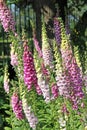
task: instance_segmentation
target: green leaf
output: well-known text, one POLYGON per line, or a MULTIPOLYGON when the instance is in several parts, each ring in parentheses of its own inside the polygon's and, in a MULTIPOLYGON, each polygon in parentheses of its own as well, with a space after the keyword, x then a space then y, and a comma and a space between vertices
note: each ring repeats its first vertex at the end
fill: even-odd
POLYGON ((5 118, 6 122, 10 122, 12 120, 9 118, 5 118))
POLYGON ((0 82, 4 81, 3 80, 3 76, 0 76, 0 82))
POLYGON ((11 112, 7 110, 4 112, 7 113, 9 115, 11 115, 11 112))
POLYGON ((13 118, 12 123, 13 121, 14 126, 18 126, 16 127, 20 126, 21 128, 22 122, 23 121, 16 119, 18 118, 13 118))
POLYGON ((4 127, 4 130, 11 130, 11 128, 9 127, 4 127))
POLYGON ((5 104, 0 108, 7 109, 9 108, 9 104, 5 104))
MULTIPOLYGON (((22 127, 16 127, 11 130, 26 130, 26 128, 22 127)), ((29 128, 28 130, 30 130, 29 128)))
POLYGON ((79 125, 81 126, 77 129, 80 130, 85 130, 84 127, 85 126, 79 125))

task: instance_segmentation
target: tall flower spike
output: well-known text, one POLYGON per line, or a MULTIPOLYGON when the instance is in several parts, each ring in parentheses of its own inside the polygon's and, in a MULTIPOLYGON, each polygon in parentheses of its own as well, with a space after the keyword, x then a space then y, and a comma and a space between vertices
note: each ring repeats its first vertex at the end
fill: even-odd
POLYGON ((54 68, 53 62, 53 58, 52 51, 47 38, 47 34, 45 26, 45 24, 43 21, 42 30, 42 52, 44 61, 44 65, 47 66, 51 67, 49 68, 54 68))
POLYGON ((22 108, 22 101, 20 99, 20 102, 17 94, 18 93, 13 93, 12 97, 11 98, 11 104, 13 111, 16 116, 16 118, 20 119, 19 120, 23 119, 24 115, 23 117, 22 108))
POLYGON ((61 55, 55 40, 53 42, 53 47, 55 62, 55 67, 56 71, 55 69, 56 76, 57 88, 58 86, 57 90, 58 89, 60 95, 65 97, 69 97, 69 93, 68 86, 67 78, 63 67, 62 64, 62 60, 61 55))
POLYGON ((41 90, 46 103, 50 102, 50 98, 51 100, 50 96, 50 92, 49 85, 46 80, 45 75, 42 71, 40 60, 38 60, 38 56, 36 52, 34 54, 34 62, 35 60, 34 64, 35 62, 35 67, 37 75, 38 81, 38 85, 39 85, 41 90))
POLYGON ((24 96, 22 98, 23 108, 25 115, 29 123, 30 127, 34 130, 36 129, 36 126, 38 122, 37 116, 36 118, 33 112, 31 112, 31 108, 32 107, 28 106, 27 101, 24 96))
POLYGON ((9 93, 9 75, 8 70, 8 66, 6 64, 4 71, 4 89, 7 94, 9 93))
POLYGON ((11 64, 13 67, 18 65, 18 62, 17 53, 15 53, 14 47, 12 43, 11 45, 11 50, 10 54, 11 60, 11 64))
POLYGON ((61 19, 59 19, 61 23, 61 37, 62 41, 61 46, 61 51, 63 62, 64 65, 67 70, 67 74, 69 75, 67 75, 70 82, 71 96, 71 100, 73 103, 73 109, 78 109, 78 105, 80 101, 83 97, 84 93, 83 95, 82 86, 82 82, 81 73, 80 69, 77 64, 76 61, 75 57, 73 55, 72 49, 70 45, 70 42, 69 35, 66 35, 66 34, 63 23, 61 19))
POLYGON ((29 50, 29 48, 27 44, 27 41, 24 41, 24 47, 23 58, 24 72, 24 81, 27 86, 27 87, 29 91, 32 87, 32 85, 34 85, 38 94, 40 95, 41 93, 40 87, 38 86, 37 79, 36 70, 35 69, 34 62, 32 54, 29 50))
POLYGON ((42 57, 42 51, 39 45, 39 43, 37 39, 36 40, 36 35, 34 33, 33 39, 35 47, 39 55, 39 57, 42 57))
POLYGON ((78 46, 74 46, 74 55, 76 59, 76 61, 82 73, 82 67, 79 54, 79 50, 78 46))
POLYGON ((0 5, 0 19, 1 23, 3 26, 5 32, 7 32, 11 30, 13 32, 15 32, 15 23, 11 12, 7 6, 6 5, 6 4, 1 2, 0 5))
POLYGON ((57 44, 58 44, 59 47, 61 43, 61 32, 60 23, 55 16, 54 21, 54 32, 57 44))

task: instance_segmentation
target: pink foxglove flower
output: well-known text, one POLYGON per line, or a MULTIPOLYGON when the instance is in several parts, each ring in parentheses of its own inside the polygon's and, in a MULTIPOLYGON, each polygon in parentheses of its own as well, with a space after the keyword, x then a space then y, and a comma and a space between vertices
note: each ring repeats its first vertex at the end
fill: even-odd
POLYGON ((11 104, 13 111, 15 114, 16 118, 20 119, 19 120, 23 119, 24 115, 23 117, 22 108, 22 102, 23 101, 19 100, 17 93, 14 93, 11 98, 11 104))
POLYGON ((6 64, 4 72, 4 89, 7 94, 9 93, 9 77, 8 68, 6 64))
POLYGON ((68 85, 66 74, 64 69, 62 65, 62 61, 60 52, 56 43, 56 41, 53 42, 53 47, 55 62, 55 68, 56 80, 57 88, 58 86, 59 95, 63 96, 67 98, 69 97, 69 92, 68 88, 69 84, 68 85))
POLYGON ((50 102, 51 99, 50 94, 49 84, 46 82, 42 73, 38 73, 37 75, 38 79, 38 83, 42 92, 44 98, 46 103, 50 102))
MULTIPOLYGON (((35 54, 34 52, 34 63, 35 63, 35 69, 36 69, 37 77, 38 78, 38 84, 39 85, 42 92, 42 94, 45 100, 46 103, 50 102, 51 99, 51 97, 50 97, 50 88, 49 87, 48 81, 46 80, 46 76, 48 76, 48 72, 46 70, 44 70, 45 72, 44 73, 42 69, 43 67, 41 66, 41 62, 40 61, 41 59, 38 60, 38 55, 35 54), (44 74, 45 73, 45 74, 44 74)), ((43 66, 45 66, 43 65, 43 66)))
POLYGON ((7 6, 6 5, 6 4, 1 2, 0 5, 0 21, 3 26, 5 32, 7 32, 11 30, 13 32, 15 32, 15 23, 11 12, 7 6))
POLYGON ((38 94, 40 95, 41 93, 40 87, 38 86, 37 79, 36 70, 35 69, 34 62, 32 54, 29 50, 29 48, 26 41, 25 40, 24 45, 23 59, 24 71, 24 81, 27 86, 28 90, 31 90, 32 86, 33 85, 34 85, 38 94))
POLYGON ((57 84, 53 84, 51 88, 51 92, 52 92, 54 98, 57 98, 58 96, 58 88, 57 84))
POLYGON ((49 76, 49 72, 46 68, 43 62, 41 65, 41 69, 43 73, 44 74, 42 75, 49 76))
POLYGON ((23 108, 24 112, 27 119, 31 128, 34 130, 36 129, 36 126, 38 122, 38 119, 37 118, 31 110, 31 108, 32 107, 28 106, 27 101, 24 97, 22 98, 23 108))
POLYGON ((69 112, 67 108, 66 104, 63 104, 62 108, 62 112, 65 113, 69 114, 69 112))
POLYGON ((78 105, 80 101, 84 96, 84 94, 82 90, 82 77, 80 69, 77 64, 76 61, 76 60, 73 55, 72 49, 70 45, 70 40, 68 35, 66 35, 66 34, 63 23, 61 21, 61 41, 62 39, 61 48, 61 52, 62 56, 63 64, 65 67, 67 71, 68 79, 70 83, 71 97, 70 99, 73 103, 73 109, 78 109, 78 105))
POLYGON ((66 74, 63 72, 59 74, 58 75, 58 71, 57 74, 56 79, 59 92, 59 95, 63 96, 67 98, 69 98, 70 97, 69 92, 69 82, 68 82, 66 74))
POLYGON ((51 67, 49 68, 54 68, 53 61, 53 57, 51 48, 48 42, 47 36, 46 32, 45 23, 43 23, 42 28, 42 53, 44 61, 44 65, 47 66, 51 67))
POLYGON ((35 34, 33 39, 35 47, 39 55, 39 57, 42 57, 42 51, 39 45, 38 39, 37 41, 35 34))
POLYGON ((10 54, 11 60, 11 65, 13 66, 17 66, 18 64, 18 60, 17 53, 15 53, 13 45, 11 43, 11 50, 10 54))

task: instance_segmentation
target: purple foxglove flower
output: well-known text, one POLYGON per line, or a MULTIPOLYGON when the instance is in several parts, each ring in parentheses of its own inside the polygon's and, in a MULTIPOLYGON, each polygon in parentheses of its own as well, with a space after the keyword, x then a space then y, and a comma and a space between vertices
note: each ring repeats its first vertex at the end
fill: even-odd
POLYGON ((49 76, 49 72, 48 71, 44 65, 44 63, 41 64, 41 70, 42 68, 43 75, 48 76, 49 76))
POLYGON ((11 30, 13 32, 15 32, 15 23, 12 15, 10 10, 9 9, 6 5, 6 4, 1 2, 0 5, 0 21, 3 26, 5 32, 7 32, 11 30))
POLYGON ((70 98, 72 102, 73 106, 73 109, 78 109, 78 106, 79 102, 78 104, 79 100, 81 100, 84 96, 84 94, 82 90, 82 78, 80 77, 82 77, 80 73, 80 70, 77 64, 75 59, 74 58, 73 56, 71 60, 70 56, 67 55, 67 58, 64 58, 64 54, 66 55, 67 51, 65 51, 65 54, 64 52, 62 53, 64 64, 67 69, 68 77, 69 83, 70 81, 70 87, 72 88, 68 89, 72 91, 70 91, 71 95, 71 98, 70 98), (67 59, 69 60, 66 60, 67 59))
POLYGON ((70 85, 70 89, 68 89, 72 91, 70 92, 71 96, 70 100, 71 100, 73 105, 73 109, 78 109, 78 106, 80 101, 84 96, 84 94, 82 88, 82 83, 83 85, 82 80, 82 75, 80 69, 77 64, 76 61, 76 59, 74 57, 71 46, 70 45, 70 40, 68 36, 67 34, 66 36, 66 34, 63 23, 61 23, 61 42, 62 40, 61 45, 61 52, 62 56, 63 64, 65 67, 67 71, 68 81, 69 79, 70 85))
POLYGON ((24 115, 23 117, 22 108, 22 102, 23 101, 19 100, 17 93, 13 93, 12 97, 11 98, 11 105, 14 113, 17 119, 18 117, 19 120, 23 119, 24 115))
POLYGON ((69 92, 69 80, 68 82, 66 73, 63 72, 59 74, 57 73, 56 79, 59 92, 59 96, 60 95, 65 97, 68 98, 70 97, 69 92))
POLYGON ((27 86, 28 90, 31 90, 32 86, 33 85, 34 85, 38 94, 40 95, 41 93, 40 87, 38 86, 37 79, 36 70, 35 69, 34 62, 32 54, 29 50, 29 48, 25 40, 24 45, 23 59, 24 71, 24 81, 27 86))
POLYGON ((55 84, 53 84, 51 88, 51 91, 55 99, 56 98, 58 97, 58 86, 55 84))
POLYGON ((54 20, 54 32, 57 44, 58 44, 59 47, 61 43, 61 31, 60 20, 59 22, 58 18, 55 17, 54 20))
POLYGON ((35 35, 33 39, 35 47, 39 55, 39 57, 42 57, 42 51, 39 45, 39 43, 36 38, 36 37, 35 35))

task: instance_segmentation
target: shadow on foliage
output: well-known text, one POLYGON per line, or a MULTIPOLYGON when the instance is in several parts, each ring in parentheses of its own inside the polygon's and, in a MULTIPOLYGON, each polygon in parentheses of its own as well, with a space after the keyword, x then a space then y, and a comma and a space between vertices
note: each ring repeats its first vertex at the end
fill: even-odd
POLYGON ((86 59, 87 55, 86 57, 87 51, 87 11, 86 11, 78 22, 75 27, 75 29, 72 33, 71 36, 74 46, 78 46, 79 50, 79 54, 81 63, 83 68, 83 71, 85 71, 85 63, 86 59))

